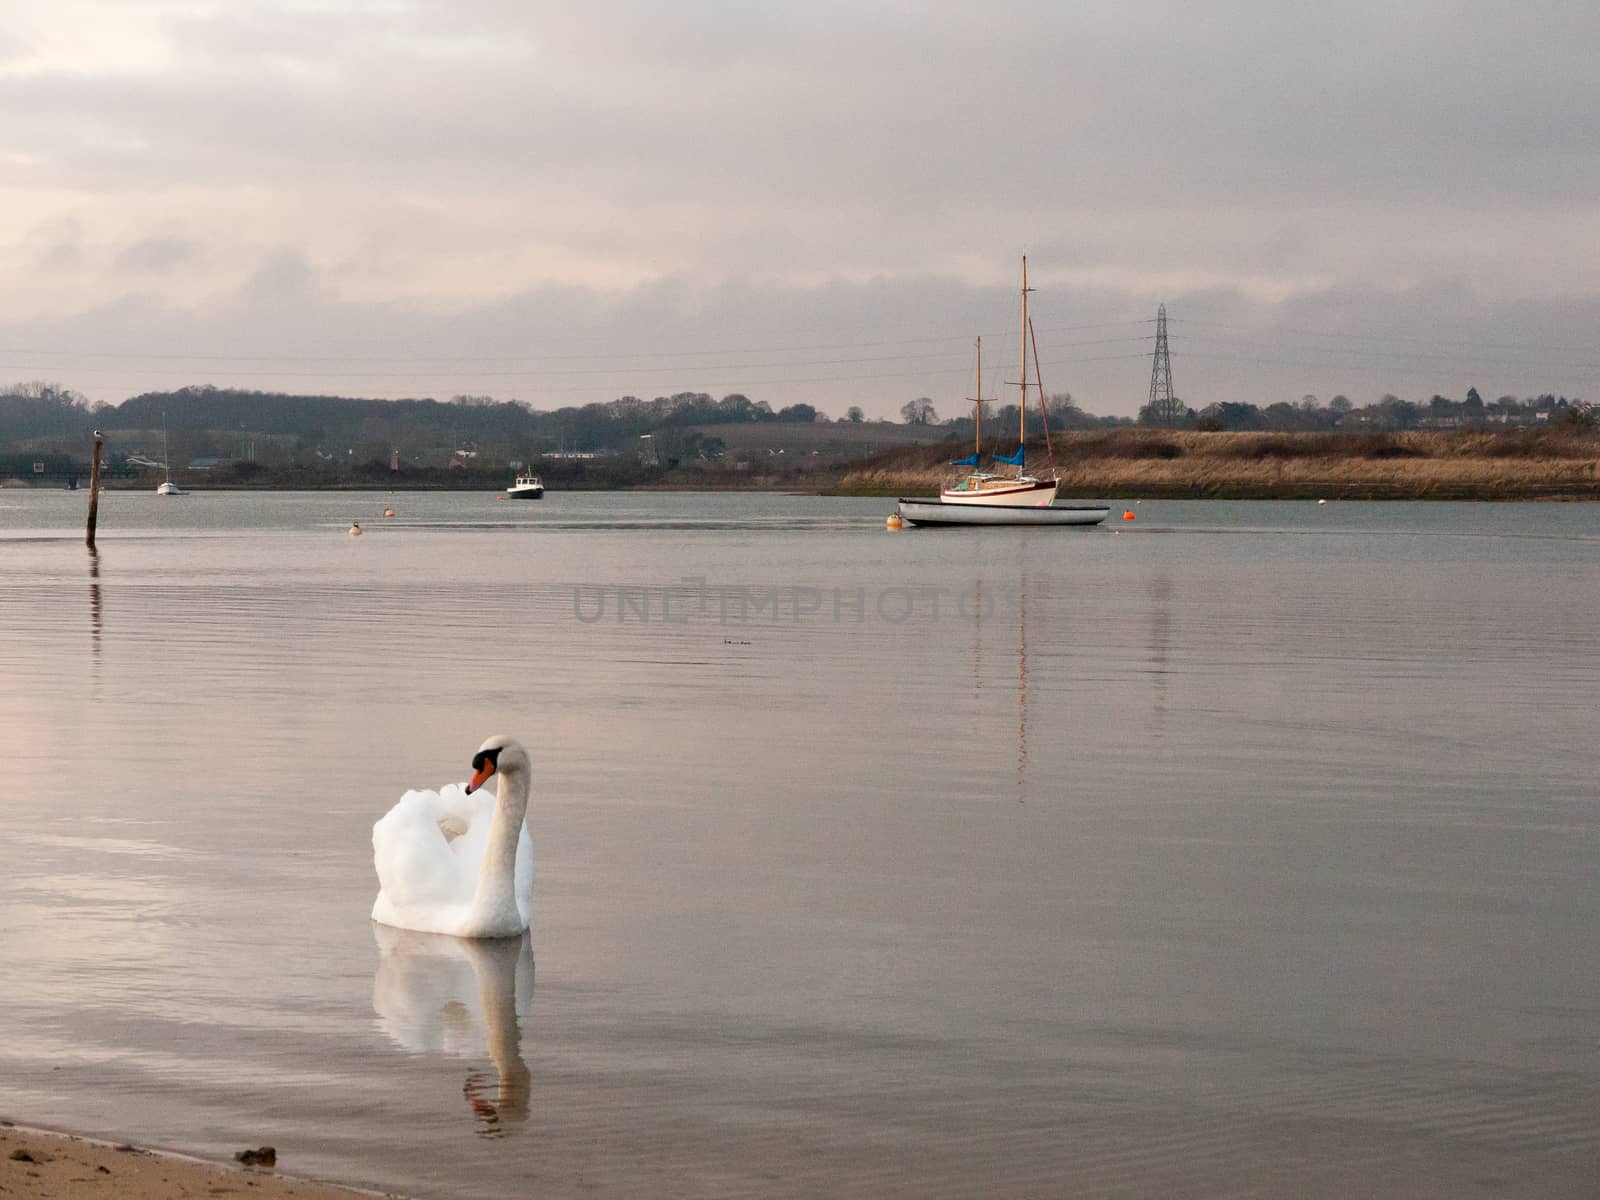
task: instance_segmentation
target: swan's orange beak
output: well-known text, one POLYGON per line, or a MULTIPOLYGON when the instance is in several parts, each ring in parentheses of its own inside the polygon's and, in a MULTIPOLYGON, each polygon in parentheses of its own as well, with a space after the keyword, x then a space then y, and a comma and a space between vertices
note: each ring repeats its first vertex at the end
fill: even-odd
POLYGON ((496 765, 492 759, 485 757, 465 788, 466 793, 470 794, 482 787, 485 782, 495 773, 496 765))

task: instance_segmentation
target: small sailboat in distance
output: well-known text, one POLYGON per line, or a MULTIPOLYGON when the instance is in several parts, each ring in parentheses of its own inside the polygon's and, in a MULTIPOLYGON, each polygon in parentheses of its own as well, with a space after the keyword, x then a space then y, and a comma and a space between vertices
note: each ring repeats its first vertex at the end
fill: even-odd
POLYGON ((170 455, 168 447, 168 438, 166 418, 167 414, 163 413, 163 464, 166 474, 165 480, 156 490, 156 494, 160 496, 181 496, 187 494, 176 484, 172 482, 170 468, 170 455))

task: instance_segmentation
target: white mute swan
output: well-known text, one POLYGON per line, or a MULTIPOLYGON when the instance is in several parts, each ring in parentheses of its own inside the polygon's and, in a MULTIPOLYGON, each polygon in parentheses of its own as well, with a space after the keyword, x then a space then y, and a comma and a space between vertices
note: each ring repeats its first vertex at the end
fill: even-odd
POLYGON ((529 927, 534 852, 523 821, 529 799, 531 762, 525 747, 507 736, 486 739, 472 760, 475 773, 468 785, 447 785, 439 791, 411 790, 373 827, 374 862, 381 887, 371 914, 374 921, 399 928, 473 938, 515 936, 529 927), (496 798, 478 790, 492 776, 499 776, 496 798))

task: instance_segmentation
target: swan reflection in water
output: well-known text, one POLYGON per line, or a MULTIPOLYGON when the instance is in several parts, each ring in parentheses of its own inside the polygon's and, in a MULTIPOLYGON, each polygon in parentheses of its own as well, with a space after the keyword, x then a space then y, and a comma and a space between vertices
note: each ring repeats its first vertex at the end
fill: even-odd
POLYGON ((385 1033, 405 1051, 473 1058, 488 1052, 499 1078, 492 1083, 484 1070, 469 1071, 462 1093, 476 1117, 480 1136, 502 1136, 527 1119, 532 1076, 520 1053, 520 1017, 526 1015, 533 996, 534 967, 529 936, 491 939, 467 939, 402 930, 374 923, 373 928, 380 956, 373 987, 373 1006, 385 1033))

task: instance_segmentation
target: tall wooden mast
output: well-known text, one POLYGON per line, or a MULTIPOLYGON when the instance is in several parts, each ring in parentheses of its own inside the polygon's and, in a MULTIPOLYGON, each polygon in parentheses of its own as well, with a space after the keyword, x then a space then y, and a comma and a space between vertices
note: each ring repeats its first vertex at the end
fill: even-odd
MULTIPOLYGON (((1022 259, 1021 373, 1019 413, 1019 454, 1025 442, 1027 381, 1028 341, 1028 323, 1027 300, 1029 289, 1027 285, 1027 262, 1025 254, 1022 259)), ((1019 465, 1017 474, 1021 475, 1023 468, 1019 465)))
MULTIPOLYGON (((977 371, 975 399, 975 455, 981 456, 981 425, 982 401, 981 335, 976 339, 977 357, 977 371)), ((979 469, 975 462, 974 470, 979 469)))

